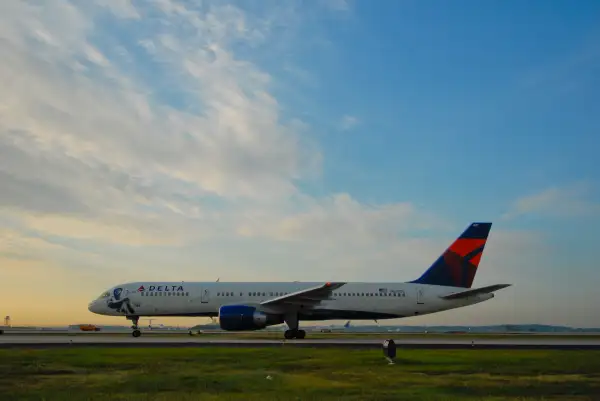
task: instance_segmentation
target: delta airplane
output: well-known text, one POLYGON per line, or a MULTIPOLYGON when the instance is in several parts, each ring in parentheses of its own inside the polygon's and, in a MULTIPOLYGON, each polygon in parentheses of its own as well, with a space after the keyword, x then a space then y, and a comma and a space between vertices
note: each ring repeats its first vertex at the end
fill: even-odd
POLYGON ((240 331, 259 330, 268 326, 286 323, 288 328, 283 336, 287 339, 303 339, 307 333, 299 328, 299 321, 338 320, 368 320, 391 319, 428 314, 476 304, 494 298, 493 292, 510 286, 510 284, 499 284, 478 288, 471 288, 492 225, 492 223, 472 223, 418 279, 408 282, 386 282, 380 283, 356 282, 136 282, 117 285, 105 292, 89 304, 88 309, 95 314, 111 316, 123 316, 132 321, 133 337, 141 336, 138 324, 140 316, 218 317, 220 327, 227 331, 240 331))

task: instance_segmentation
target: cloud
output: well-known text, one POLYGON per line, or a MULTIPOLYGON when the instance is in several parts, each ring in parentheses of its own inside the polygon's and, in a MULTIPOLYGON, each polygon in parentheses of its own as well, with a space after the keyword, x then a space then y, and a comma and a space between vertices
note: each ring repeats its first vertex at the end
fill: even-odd
POLYGON ((239 227, 240 234, 248 236, 262 236, 281 241, 297 241, 325 243, 329 242, 338 244, 352 242, 359 242, 363 244, 394 240, 399 233, 404 233, 441 224, 437 219, 417 209, 410 203, 397 203, 370 207, 357 201, 347 194, 341 193, 320 200, 306 199, 300 206, 300 211, 293 211, 277 216, 271 213, 267 218, 260 219, 257 224, 249 224, 239 227))
POLYGON ((347 0, 320 0, 320 4, 321 4, 325 7, 331 10, 339 12, 348 12, 351 8, 350 2, 347 0))
POLYGON ((352 129, 359 124, 359 120, 357 117, 349 115, 344 115, 346 116, 343 116, 339 124, 339 128, 344 131, 350 130, 352 129))
POLYGON ((252 63, 239 59, 229 47, 233 43, 251 46, 263 40, 269 33, 260 20, 232 6, 210 6, 205 10, 188 9, 183 3, 163 0, 137 8, 129 2, 96 2, 106 8, 134 34, 126 39, 96 25, 97 8, 90 6, 78 8, 68 3, 53 1, 38 5, 21 2, 7 5, 0 19, 1 56, 0 77, 5 82, 0 114, 0 185, 3 189, 0 202, 7 209, 34 214, 25 219, 29 226, 49 234, 87 236, 115 241, 129 238, 135 243, 155 240, 138 234, 152 226, 159 232, 176 215, 211 220, 203 203, 243 199, 267 203, 297 193, 294 181, 319 173, 321 154, 305 134, 304 125, 294 120, 282 121, 277 100, 268 92, 271 77, 252 63), (108 43, 120 42, 119 52, 112 53, 108 43), (154 19, 137 20, 139 13, 155 15, 154 19), (153 69, 151 77, 140 74, 148 65, 153 69), (186 99, 190 107, 181 105, 177 97, 186 99), (60 218, 43 214, 69 214, 60 218), (142 49, 148 55, 134 57, 142 49), (170 93, 160 93, 165 84, 170 93), (123 234, 109 235, 110 229, 123 234), (165 212, 157 222, 156 214, 165 212), (138 235, 130 232, 136 226, 138 235))
POLYGON ((509 219, 522 215, 540 215, 552 217, 571 217, 594 216, 600 215, 600 203, 589 200, 589 196, 590 187, 586 184, 580 183, 564 187, 554 187, 548 188, 540 192, 525 196, 516 200, 512 205, 509 211, 502 218, 509 219))
POLYGON ((46 253, 50 251, 63 250, 65 249, 62 245, 51 243, 41 238, 31 237, 24 235, 20 232, 12 229, 4 228, 0 228, 0 255, 9 255, 13 257, 24 258, 32 255, 33 252, 42 252, 46 253))
MULTIPOLYGON (((162 174, 182 182, 196 184, 200 189, 222 196, 260 197, 285 196, 296 190, 289 180, 301 178, 306 169, 318 168, 318 150, 302 146, 303 139, 296 134, 294 125, 279 122, 277 101, 266 91, 270 77, 248 62, 236 59, 234 54, 225 47, 231 39, 243 39, 250 28, 241 13, 230 7, 216 7, 206 16, 187 10, 183 6, 164 1, 159 3, 167 16, 172 15, 181 28, 197 29, 195 35, 178 35, 162 32, 145 39, 155 47, 150 62, 168 64, 169 68, 161 71, 162 77, 175 85, 173 89, 203 107, 202 112, 192 113, 176 109, 167 99, 151 99, 144 95, 151 89, 128 70, 113 67, 101 50, 86 41, 64 41, 62 35, 54 35, 58 50, 51 52, 44 44, 40 53, 28 48, 7 48, 5 58, 10 61, 3 67, 3 75, 28 76, 32 79, 15 79, 6 95, 14 98, 3 110, 2 131, 24 131, 29 140, 22 140, 22 147, 34 144, 45 153, 61 154, 71 160, 118 170, 127 175, 143 175, 147 178, 162 174), (101 69, 82 64, 84 59, 101 69)), ((24 6, 15 16, 34 20, 48 32, 55 32, 52 20, 24 6)), ((72 10, 73 25, 82 27, 78 34, 85 38, 93 22, 91 17, 72 10)), ((19 38, 31 36, 28 32, 8 23, 13 35, 19 38)), ((162 23, 173 22, 163 15, 162 23)), ((77 36, 75 31, 66 36, 77 36)))
POLYGON ((96 3, 109 9, 113 13, 117 16, 121 18, 130 18, 137 19, 141 18, 141 17, 136 8, 132 3, 131 0, 96 0, 96 3))

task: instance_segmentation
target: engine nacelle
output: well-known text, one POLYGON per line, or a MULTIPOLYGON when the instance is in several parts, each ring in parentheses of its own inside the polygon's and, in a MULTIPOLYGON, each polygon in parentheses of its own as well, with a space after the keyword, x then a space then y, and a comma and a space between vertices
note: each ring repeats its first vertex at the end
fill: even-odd
POLYGON ((229 331, 237 331, 258 330, 266 327, 272 325, 283 323, 283 317, 278 315, 269 314, 259 311, 254 307, 246 305, 226 305, 219 308, 219 322, 221 329, 229 331))

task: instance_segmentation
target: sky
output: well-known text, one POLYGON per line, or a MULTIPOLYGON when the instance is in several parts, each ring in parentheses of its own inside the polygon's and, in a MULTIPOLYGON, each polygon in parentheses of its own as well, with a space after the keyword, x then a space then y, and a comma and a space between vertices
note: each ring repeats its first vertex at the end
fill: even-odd
MULTIPOLYGON (((597 257, 600 215, 600 2, 591 1, 486 1, 254 0, 229 2, 189 0, 10 0, 0 2, 0 283, 0 315, 10 315, 14 324, 129 324, 123 319, 96 316, 87 311, 87 303, 115 284, 131 281, 407 281, 417 279, 471 221, 494 222, 473 286, 513 283, 486 303, 437 314, 391 321, 395 324, 504 324, 531 323, 600 327, 600 268, 597 257)), ((154 323, 195 325, 203 319, 169 318, 154 323)))

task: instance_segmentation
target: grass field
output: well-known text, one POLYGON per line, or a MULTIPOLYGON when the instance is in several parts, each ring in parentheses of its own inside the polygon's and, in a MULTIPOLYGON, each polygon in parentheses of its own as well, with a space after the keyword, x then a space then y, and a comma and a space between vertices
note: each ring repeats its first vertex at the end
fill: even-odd
MULTIPOLYGON (((492 333, 488 334, 484 333, 457 333, 453 334, 439 333, 400 333, 396 332, 386 333, 335 332, 331 333, 311 332, 307 332, 307 338, 314 339, 336 339, 340 338, 349 339, 386 339, 391 338, 400 340, 417 338, 422 339, 426 338, 431 339, 529 339, 534 338, 538 339, 589 340, 595 340, 600 339, 600 334, 512 334, 492 333)), ((257 332, 208 332, 200 334, 194 331, 194 336, 199 336, 209 338, 238 339, 283 339, 283 332, 255 331, 257 332)), ((163 337, 182 336, 189 336, 188 332, 171 332, 142 330, 143 336, 163 337)), ((73 331, 68 335, 79 336, 90 336, 105 335, 130 337, 131 333, 127 332, 118 333, 112 332, 103 333, 101 332, 87 332, 73 331)), ((28 336, 32 335, 39 336, 64 336, 66 333, 38 332, 18 334, 20 336, 28 336)), ((10 336, 10 331, 5 334, 10 336)))
POLYGON ((257 349, 216 349, 194 348, 160 349, 100 349, 0 350, 0 400, 184 400, 472 400, 600 400, 600 351, 497 351, 453 350, 449 351, 401 350, 395 365, 388 365, 380 351, 352 351, 336 349, 301 349, 284 347, 257 349))

